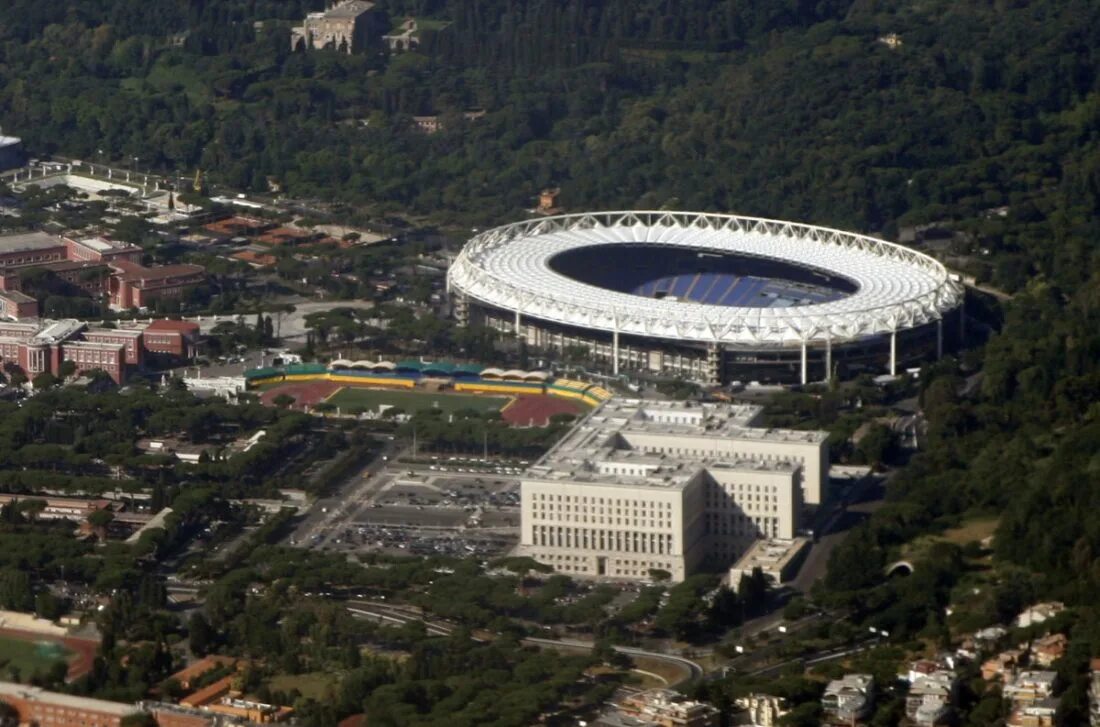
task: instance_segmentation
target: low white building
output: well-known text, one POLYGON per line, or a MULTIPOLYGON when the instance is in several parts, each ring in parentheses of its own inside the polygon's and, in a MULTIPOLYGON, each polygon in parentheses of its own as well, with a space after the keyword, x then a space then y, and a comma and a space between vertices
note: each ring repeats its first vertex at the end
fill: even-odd
POLYGON ((1015 620, 1014 625, 1018 628, 1026 628, 1033 625, 1041 623, 1061 613, 1065 610, 1064 604, 1060 602, 1040 602, 1029 607, 1019 614, 1015 620))
POLYGON ((764 576, 777 586, 789 581, 797 572, 809 544, 809 539, 799 537, 786 539, 772 538, 756 541, 731 567, 728 574, 728 586, 736 591, 743 575, 751 575, 755 569, 759 568, 764 576))

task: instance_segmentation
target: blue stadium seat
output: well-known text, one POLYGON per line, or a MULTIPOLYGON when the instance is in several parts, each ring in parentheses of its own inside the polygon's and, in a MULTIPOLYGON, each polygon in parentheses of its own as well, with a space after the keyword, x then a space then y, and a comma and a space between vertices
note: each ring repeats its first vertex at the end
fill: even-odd
POLYGON ((694 276, 688 275, 681 275, 673 278, 673 284, 671 290, 671 294, 679 298, 684 298, 690 286, 694 279, 694 276))
POLYGON ((707 302, 707 297, 714 286, 721 277, 720 275, 711 273, 704 273, 699 276, 699 281, 692 292, 692 299, 699 302, 707 302))

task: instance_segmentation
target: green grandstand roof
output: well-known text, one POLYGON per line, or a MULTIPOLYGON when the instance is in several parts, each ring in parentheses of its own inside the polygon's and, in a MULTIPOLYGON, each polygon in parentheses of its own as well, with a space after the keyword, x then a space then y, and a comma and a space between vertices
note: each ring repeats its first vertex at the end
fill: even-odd
POLYGON ((452 363, 441 361, 440 362, 428 363, 424 364, 422 368, 422 372, 432 372, 446 374, 452 374, 455 370, 455 365, 452 363))
POLYGON ((423 365, 420 361, 413 359, 405 359, 407 360, 398 361, 396 365, 398 369, 403 369, 419 371, 423 370, 423 365))
POLYGON ((477 364, 459 364, 454 367, 454 373, 459 374, 478 375, 484 370, 484 366, 477 364))
POLYGON ((257 368, 249 370, 244 373, 244 377, 247 379, 265 378, 283 374, 282 369, 267 367, 265 368, 257 368))
POLYGON ((327 366, 316 363, 308 363, 304 364, 295 364, 286 366, 285 371, 287 375, 302 374, 318 374, 327 372, 327 366))

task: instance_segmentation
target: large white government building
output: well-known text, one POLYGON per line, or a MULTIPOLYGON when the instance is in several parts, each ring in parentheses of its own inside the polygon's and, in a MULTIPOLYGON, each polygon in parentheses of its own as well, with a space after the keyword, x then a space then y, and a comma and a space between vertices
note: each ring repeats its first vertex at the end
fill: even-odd
POLYGON ((828 451, 825 432, 770 429, 755 426, 762 409, 756 406, 711 403, 613 399, 598 407, 530 469, 522 482, 521 552, 564 573, 626 579, 648 579, 651 570, 666 570, 679 582, 709 556, 720 565, 729 565, 754 542, 763 538, 791 539, 796 536, 803 504, 821 504, 828 479, 828 451))

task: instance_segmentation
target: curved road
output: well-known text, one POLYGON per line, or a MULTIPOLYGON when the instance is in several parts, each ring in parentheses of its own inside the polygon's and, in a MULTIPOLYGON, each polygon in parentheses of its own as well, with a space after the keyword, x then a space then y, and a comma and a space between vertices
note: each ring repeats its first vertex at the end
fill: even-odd
MULTIPOLYGON (((346 605, 347 610, 355 616, 397 625, 418 621, 424 622, 428 634, 443 636, 451 634, 454 629, 451 625, 426 620, 412 608, 397 605, 363 601, 353 601, 346 605)), ((705 674, 701 665, 687 658, 630 647, 614 646, 614 651, 630 656, 636 656, 665 662, 687 670, 690 676, 685 681, 700 678, 705 674)), ((567 639, 558 640, 535 637, 530 637, 521 640, 526 643, 538 646, 591 650, 595 645, 591 642, 567 639)))

